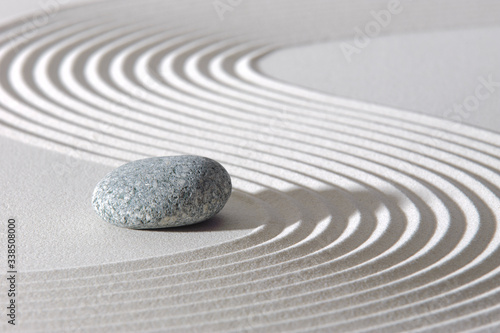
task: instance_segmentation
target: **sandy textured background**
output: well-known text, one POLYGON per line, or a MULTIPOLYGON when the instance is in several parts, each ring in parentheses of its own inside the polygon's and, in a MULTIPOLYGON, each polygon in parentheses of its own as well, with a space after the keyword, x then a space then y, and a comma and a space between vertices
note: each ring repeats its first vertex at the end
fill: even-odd
MULTIPOLYGON (((110 1, 80 4, 55 2, 1 5, 4 23, 0 31, 0 147, 2 156, 0 201, 2 222, 14 216, 18 224, 19 331, 231 331, 235 330, 276 331, 429 331, 492 330, 499 327, 500 177, 500 88, 497 83, 485 88, 483 81, 500 82, 500 7, 495 1, 402 1, 399 13, 348 61, 340 49, 346 43, 353 45, 355 31, 375 22, 371 12, 387 9, 389 1, 234 1, 221 16, 208 1, 110 1), (141 231, 116 228, 100 221, 89 203, 95 183, 114 167, 134 159, 172 154, 200 154, 219 160, 231 173, 235 190, 227 206, 216 218, 199 225, 164 231, 141 231)), ((1 251, 1 269, 6 272, 6 252, 1 251)))

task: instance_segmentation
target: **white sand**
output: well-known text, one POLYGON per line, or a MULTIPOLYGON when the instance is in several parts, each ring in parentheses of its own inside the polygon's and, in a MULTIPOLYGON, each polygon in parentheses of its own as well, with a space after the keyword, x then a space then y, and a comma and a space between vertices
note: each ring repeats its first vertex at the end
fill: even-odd
MULTIPOLYGON (((500 81, 498 39, 500 4, 493 1, 402 2, 403 9, 349 64, 338 50, 342 42, 352 42, 353 29, 373 21, 369 11, 387 8, 387 1, 327 1, 241 1, 220 20, 210 1, 112 1, 58 10, 30 36, 22 33, 26 20, 15 21, 0 30, 0 84, 1 222, 13 216, 18 223, 18 330, 50 332, 75 330, 93 332, 128 331, 326 331, 493 330, 500 325, 500 199, 500 146, 499 123, 500 87, 482 91, 477 108, 458 117, 442 112, 450 106, 472 100, 481 77, 500 81), (127 230, 105 224, 92 210, 89 197, 96 182, 113 167, 138 158, 173 154, 200 154, 220 161, 232 175, 235 191, 224 211, 208 223, 166 231, 127 230)), ((6 271, 6 251, 0 250, 0 269, 6 271)), ((2 278, 1 293, 8 287, 2 278)), ((8 328, 4 317, 0 329, 8 328)), ((6 240, 6 226, 0 236, 6 240)))

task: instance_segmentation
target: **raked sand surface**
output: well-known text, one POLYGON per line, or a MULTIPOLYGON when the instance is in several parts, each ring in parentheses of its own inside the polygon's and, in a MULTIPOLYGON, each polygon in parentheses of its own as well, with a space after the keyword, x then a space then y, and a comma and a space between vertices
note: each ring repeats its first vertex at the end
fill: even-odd
MULTIPOLYGON (((0 244, 6 244, 7 220, 15 217, 17 229, 17 332, 123 332, 297 331, 332 332, 475 331, 494 332, 500 329, 500 3, 493 1, 401 1, 399 12, 350 58, 345 56, 345 44, 354 45, 355 27, 363 29, 375 21, 370 11, 387 10, 389 1, 169 1, 100 1, 54 7, 50 14, 11 20, 0 27, 0 215, 2 226, 0 244), (91 207, 92 188, 107 172, 126 162, 147 157, 185 154, 203 155, 221 162, 232 176, 233 194, 222 212, 207 222, 163 231, 119 229, 100 220, 91 207)), ((6 245, 0 248, 0 268, 6 273, 6 245)), ((6 305, 6 280, 2 278, 1 293, 6 305)), ((12 329, 2 313, 1 330, 12 329)))

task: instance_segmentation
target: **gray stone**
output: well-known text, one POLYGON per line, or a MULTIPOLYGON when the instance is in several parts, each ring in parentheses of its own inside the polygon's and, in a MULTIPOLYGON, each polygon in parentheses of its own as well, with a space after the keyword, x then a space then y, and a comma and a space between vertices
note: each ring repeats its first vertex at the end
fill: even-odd
POLYGON ((198 156, 183 155, 185 156, 158 157, 139 160, 128 163, 117 168, 104 177, 96 186, 93 193, 92 204, 98 215, 106 221, 117 226, 138 229, 147 229, 173 227, 192 224, 203 221, 217 214, 224 206, 230 197, 232 188, 230 176, 221 164, 211 159, 198 156))

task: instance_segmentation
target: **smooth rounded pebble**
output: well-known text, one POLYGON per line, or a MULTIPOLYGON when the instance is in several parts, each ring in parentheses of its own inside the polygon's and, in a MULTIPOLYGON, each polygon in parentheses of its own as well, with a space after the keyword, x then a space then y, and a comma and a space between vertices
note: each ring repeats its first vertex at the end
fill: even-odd
POLYGON ((199 156, 184 155, 182 156, 160 157, 150 158, 134 161, 121 166, 106 175, 96 186, 93 193, 92 204, 98 215, 106 221, 117 226, 138 229, 148 229, 172 227, 192 224, 203 221, 217 214, 224 206, 230 197, 232 188, 230 176, 223 166, 214 160, 199 156))

